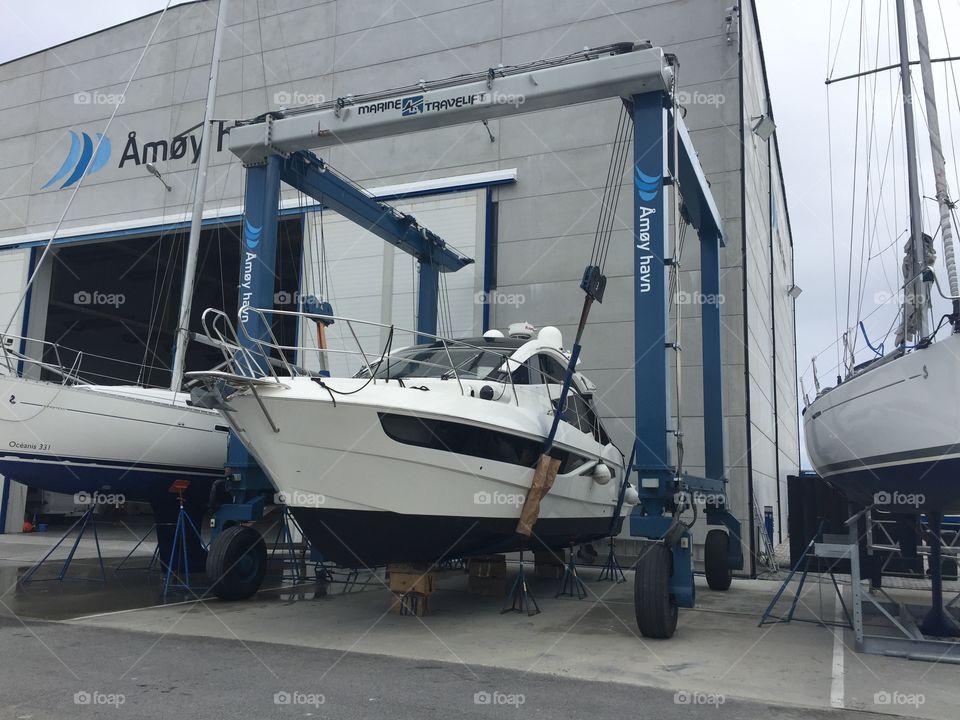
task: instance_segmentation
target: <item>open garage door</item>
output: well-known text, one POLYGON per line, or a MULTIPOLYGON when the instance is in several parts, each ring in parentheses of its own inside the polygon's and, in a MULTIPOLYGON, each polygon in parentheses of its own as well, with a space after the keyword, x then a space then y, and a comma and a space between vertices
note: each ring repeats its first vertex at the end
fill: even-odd
MULTIPOLYGON (((140 384, 159 387, 169 387, 176 326, 182 289, 187 231, 180 229, 162 234, 70 245, 58 248, 53 258, 44 339, 61 347, 59 362, 69 367, 78 361, 80 377, 99 384, 140 384)), ((241 236, 239 223, 204 229, 201 238, 197 280, 190 325, 193 332, 201 332, 201 314, 208 306, 224 310, 233 318, 237 312, 241 236)), ((302 245, 302 223, 300 217, 281 222, 279 234, 280 249, 276 269, 278 294, 293 294, 299 288, 302 245)), ((223 360, 220 350, 191 341, 186 358, 186 370, 208 370, 223 360)), ((278 318, 274 330, 283 344, 295 345, 297 328, 292 319, 278 318)), ((56 362, 52 349, 46 348, 44 360, 56 362)))

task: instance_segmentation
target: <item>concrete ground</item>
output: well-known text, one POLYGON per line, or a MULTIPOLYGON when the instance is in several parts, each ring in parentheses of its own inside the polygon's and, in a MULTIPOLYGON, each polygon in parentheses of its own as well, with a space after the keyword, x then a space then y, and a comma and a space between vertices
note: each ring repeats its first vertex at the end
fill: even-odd
MULTIPOLYGON (((0 718, 42 718, 100 714, 106 717, 153 717, 189 713, 194 717, 252 716, 411 717, 490 717, 511 711, 571 717, 637 714, 655 718, 708 717, 718 706, 724 717, 845 717, 856 711, 938 719, 954 717, 960 698, 957 666, 853 653, 851 632, 802 622, 757 627, 760 616, 778 586, 774 581, 736 580, 728 593, 713 593, 700 584, 696 610, 682 610, 677 634, 669 641, 650 641, 639 636, 633 615, 632 584, 595 583, 598 569, 582 569, 590 594, 587 599, 554 598, 558 581, 534 580, 531 585, 543 612, 535 616, 500 614, 502 599, 469 596, 463 571, 443 572, 427 618, 401 617, 388 612, 389 594, 377 577, 366 587, 345 595, 337 583, 324 596, 315 588, 266 590, 250 601, 229 604, 206 598, 162 604, 159 574, 140 570, 150 558, 150 547, 127 562, 131 568, 115 574, 108 566, 108 583, 39 581, 23 586, 15 583, 30 557, 39 557, 55 538, 0 536, 0 650, 5 658, 0 685, 0 718)), ((839 610, 830 584, 809 583, 797 616, 834 618, 839 610)), ((106 537, 116 555, 107 565, 115 566, 133 543, 121 528, 106 537)), ((99 574, 86 540, 72 577, 99 574)), ((38 578, 55 576, 59 566, 38 572, 38 578)))

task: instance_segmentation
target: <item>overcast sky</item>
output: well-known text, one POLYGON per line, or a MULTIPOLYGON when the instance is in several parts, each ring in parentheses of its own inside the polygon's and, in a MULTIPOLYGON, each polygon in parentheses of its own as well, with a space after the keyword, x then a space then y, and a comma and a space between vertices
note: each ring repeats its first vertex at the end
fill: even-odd
MULTIPOLYGON (((804 291, 797 303, 798 366, 808 393, 813 394, 809 359, 816 353, 820 382, 833 384, 841 345, 835 339, 861 318, 874 346, 885 340, 888 351, 894 344, 900 266, 909 220, 906 187, 904 130, 898 90, 901 75, 895 71, 831 85, 828 115, 825 80, 898 62, 894 0, 786 2, 779 0, 757 0, 793 231, 796 281, 804 291)), ((952 197, 958 189, 956 134, 960 131, 960 104, 957 92, 958 70, 950 62, 933 65, 942 136, 952 197)), ((923 102, 919 69, 911 77, 917 90, 916 117, 925 233, 935 234, 939 224, 923 102)), ((933 59, 960 54, 945 38, 943 27, 960 28, 960 0, 923 0, 933 59)), ((860 335, 857 344, 857 363, 873 356, 860 335)), ((943 281, 942 249, 937 236, 938 274, 943 281)), ((908 24, 913 22, 913 0, 906 0, 908 24)), ((944 313, 947 304, 938 299, 935 309, 944 313)), ((916 59, 915 41, 911 43, 911 57, 916 59)))
MULTIPOLYGON (((899 264, 908 221, 905 193, 904 146, 897 96, 898 72, 886 72, 864 80, 839 83, 831 86, 829 123, 825 79, 897 62, 893 0, 809 0, 805 2, 757 0, 773 107, 776 118, 795 247, 796 282, 804 291, 797 304, 798 367, 811 391, 810 359, 815 353, 822 382, 836 374, 838 335, 862 316, 873 344, 881 342, 896 319, 899 264), (827 140, 832 141, 832 172, 827 140), (861 258, 872 257, 865 270, 861 258)), ((161 0, 81 3, 58 0, 30 3, 0 0, 0 17, 4 17, 0 63, 163 8, 161 0)), ((960 128, 960 107, 951 63, 935 65, 949 180, 955 195, 958 185, 952 127, 960 128)), ((960 54, 947 44, 942 27, 960 27, 960 0, 925 0, 933 57, 960 54)), ((924 195, 934 195, 922 105, 917 103, 924 195)), ((937 227, 936 203, 925 199, 926 231, 933 233, 937 227)), ((858 343, 858 362, 868 358, 862 339, 858 343)), ((912 0, 906 0, 912 24, 912 0)), ((919 86, 919 72, 914 72, 914 83, 919 86)), ((893 343, 892 333, 887 338, 888 349, 893 343)))

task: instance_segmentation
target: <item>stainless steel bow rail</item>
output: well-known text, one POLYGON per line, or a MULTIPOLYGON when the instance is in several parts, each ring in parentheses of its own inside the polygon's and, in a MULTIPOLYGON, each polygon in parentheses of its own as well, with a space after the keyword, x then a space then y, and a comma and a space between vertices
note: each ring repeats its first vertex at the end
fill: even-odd
MULTIPOLYGON (((194 381, 206 380, 220 380, 237 387, 260 387, 283 382, 284 378, 303 377, 325 377, 325 372, 305 367, 313 357, 318 367, 326 367, 328 356, 342 356, 357 363, 357 370, 347 376, 366 378, 371 382, 397 382, 388 375, 379 379, 376 374, 382 363, 389 363, 392 353, 405 348, 392 349, 392 338, 401 333, 424 338, 424 332, 371 321, 299 311, 247 308, 243 311, 259 315, 268 331, 268 337, 251 337, 246 331, 246 325, 239 323, 239 331, 228 315, 221 310, 210 308, 201 316, 205 335, 224 355, 223 371, 187 372, 187 377, 194 381), (284 344, 279 341, 272 329, 272 319, 276 316, 285 316, 312 323, 333 320, 349 330, 348 339, 356 347, 321 348, 313 344, 284 344), (374 328, 387 333, 388 340, 375 352, 364 348, 357 328, 374 328), (287 358, 296 355, 300 364, 295 364, 287 358)), ((462 396, 468 394, 463 380, 481 381, 485 383, 509 385, 514 402, 519 406, 520 402, 512 374, 523 364, 511 357, 513 351, 505 352, 496 348, 427 334, 428 342, 441 345, 448 362, 440 363, 407 357, 402 357, 402 362, 430 368, 440 377, 456 380, 462 396), (462 370, 463 362, 455 363, 450 349, 464 349, 499 356, 498 377, 503 376, 503 380, 486 377, 469 377, 462 370)), ((558 384, 563 379, 549 378, 558 384)))

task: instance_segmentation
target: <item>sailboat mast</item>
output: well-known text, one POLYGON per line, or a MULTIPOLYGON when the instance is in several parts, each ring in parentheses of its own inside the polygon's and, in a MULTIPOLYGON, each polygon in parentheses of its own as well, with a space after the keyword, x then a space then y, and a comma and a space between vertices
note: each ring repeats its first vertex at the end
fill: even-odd
MULTIPOLYGON (((954 247, 950 193, 947 177, 939 125, 939 121, 929 48, 929 42, 922 0, 914 0, 914 4, 922 82, 925 99, 927 121, 935 181, 936 197, 938 202, 944 258, 951 296, 960 296, 954 247)), ((960 301, 954 300, 954 316, 960 315, 960 301)), ((955 323, 956 330, 960 323, 955 323)))
POLYGON ((184 274, 184 283, 176 332, 175 347, 171 384, 171 389, 177 393, 181 388, 185 370, 185 357, 189 334, 190 318, 196 280, 197 264, 208 167, 211 150, 211 130, 213 111, 215 103, 223 32, 229 0, 220 0, 218 9, 204 114, 201 132, 201 142, 184 274))
POLYGON ((906 22, 905 0, 896 0, 896 7, 903 106, 907 156, 908 190, 910 213, 910 233, 916 273, 909 286, 905 289, 902 338, 906 344, 911 330, 920 337, 927 335, 926 310, 926 287, 919 273, 924 266, 924 246, 922 234, 922 226, 915 127, 913 111, 913 99, 910 75, 909 51, 906 22), (911 308, 916 308, 916 325, 912 329, 909 325, 911 308))

